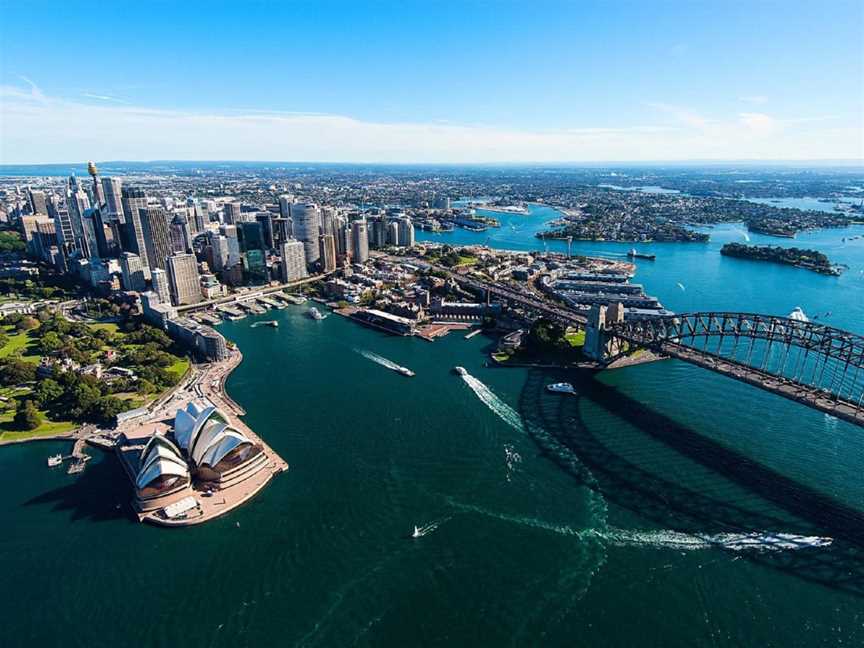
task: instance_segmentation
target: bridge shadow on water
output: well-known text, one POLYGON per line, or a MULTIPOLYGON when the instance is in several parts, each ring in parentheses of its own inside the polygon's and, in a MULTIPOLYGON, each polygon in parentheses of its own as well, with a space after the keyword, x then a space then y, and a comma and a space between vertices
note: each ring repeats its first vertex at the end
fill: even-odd
POLYGON ((545 385, 563 376, 532 368, 520 394, 520 412, 528 430, 543 453, 580 482, 602 494, 607 501, 633 512, 663 529, 693 534, 778 532, 832 537, 835 541, 828 547, 806 547, 793 550, 735 552, 744 559, 832 588, 864 597, 864 513, 790 478, 654 410, 619 390, 596 379, 594 372, 573 372, 566 376, 579 393, 579 397, 552 397, 545 392, 545 385), (612 413, 638 432, 762 500, 728 501, 714 495, 694 490, 616 453, 602 439, 602 430, 588 426, 581 413, 584 399, 612 413))
POLYGON ((66 484, 27 500, 24 505, 51 506, 55 512, 69 512, 73 521, 85 521, 100 522, 122 519, 132 520, 128 503, 131 496, 129 482, 117 459, 111 456, 93 458, 82 473, 69 476, 66 484))

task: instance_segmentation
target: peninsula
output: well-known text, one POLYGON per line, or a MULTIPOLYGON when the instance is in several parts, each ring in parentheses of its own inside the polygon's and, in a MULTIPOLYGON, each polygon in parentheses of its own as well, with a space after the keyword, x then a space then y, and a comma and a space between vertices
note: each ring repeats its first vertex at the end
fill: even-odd
POLYGON ((815 250, 794 248, 786 248, 778 246, 759 246, 736 243, 726 243, 721 250, 721 254, 725 256, 778 263, 804 268, 818 273, 836 276, 841 275, 842 269, 832 264, 826 255, 815 250))

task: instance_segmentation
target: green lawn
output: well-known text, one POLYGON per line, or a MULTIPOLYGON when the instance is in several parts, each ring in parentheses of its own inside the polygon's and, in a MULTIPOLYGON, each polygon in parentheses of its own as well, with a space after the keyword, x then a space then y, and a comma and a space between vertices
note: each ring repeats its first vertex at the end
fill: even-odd
POLYGON ((585 342, 585 330, 580 330, 572 333, 568 333, 564 336, 571 346, 572 347, 580 347, 584 346, 585 342))
POLYGON ((99 323, 89 324, 89 327, 94 330, 106 330, 115 335, 119 332, 119 328, 118 324, 109 322, 107 323, 99 323))
POLYGON ((36 339, 33 335, 33 331, 16 332, 15 326, 3 326, 2 328, 8 337, 8 341, 6 345, 0 349, 0 358, 7 357, 21 351, 23 360, 27 362, 38 363, 41 357, 36 350, 36 339))
POLYGON ((43 422, 37 429, 27 431, 15 430, 13 422, 17 401, 10 397, 14 391, 16 396, 25 396, 29 393, 29 389, 20 390, 13 388, 2 389, 4 397, 10 398, 9 402, 0 403, 0 441, 22 440, 66 433, 76 428, 79 424, 69 421, 54 421, 49 419, 44 411, 40 410, 43 422))
POLYGON ((186 358, 179 358, 177 361, 165 368, 167 371, 172 373, 176 376, 178 380, 183 377, 188 370, 190 366, 190 361, 186 358))

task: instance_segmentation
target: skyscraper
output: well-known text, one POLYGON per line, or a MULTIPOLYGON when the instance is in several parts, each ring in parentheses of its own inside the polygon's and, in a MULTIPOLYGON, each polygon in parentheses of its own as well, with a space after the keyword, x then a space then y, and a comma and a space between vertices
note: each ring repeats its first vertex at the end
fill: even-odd
POLYGON ((405 247, 413 247, 415 243, 415 231, 411 219, 407 217, 398 221, 399 225, 398 234, 398 245, 405 247))
POLYGON ((151 277, 153 290, 158 296, 161 303, 170 305, 171 303, 169 279, 165 270, 160 268, 155 268, 151 270, 151 277))
POLYGON ((182 211, 176 211, 169 227, 169 238, 171 249, 173 253, 185 253, 191 251, 192 247, 192 240, 187 217, 182 211))
POLYGON ((226 239, 228 254, 226 265, 228 267, 235 265, 240 262, 240 247, 236 225, 224 225, 220 227, 220 232, 226 239))
POLYGON ((124 252, 120 257, 120 263, 124 289, 130 291, 143 292, 146 288, 143 266, 141 258, 136 254, 128 252, 124 252))
POLYGON ((144 234, 140 210, 148 208, 147 197, 143 190, 130 187, 123 187, 121 193, 121 202, 125 217, 125 230, 124 247, 140 257, 145 277, 149 279, 150 273, 150 266, 144 234))
POLYGON ((239 201, 225 202, 223 208, 223 223, 230 225, 241 222, 241 204, 239 201))
POLYGON ((306 263, 310 265, 319 260, 320 213, 318 207, 311 203, 295 203, 290 206, 293 222, 294 236, 303 243, 306 256, 306 263))
POLYGON ((289 219, 292 217, 291 210, 291 205, 294 201, 294 196, 290 195, 283 195, 279 197, 279 201, 280 217, 285 219, 289 219))
POLYGON ((272 214, 267 211, 262 212, 257 212, 254 219, 261 225, 263 240, 266 249, 272 249, 274 246, 274 231, 272 214))
POLYGON ((28 191, 28 201, 30 208, 31 214, 36 215, 48 215, 45 192, 32 189, 28 191))
POLYGON ((174 305, 194 304, 202 301, 202 297, 197 262, 194 254, 184 254, 173 254, 167 258, 168 272, 171 290, 171 295, 174 305))
POLYGON ((335 240, 333 234, 322 234, 319 240, 320 246, 320 262, 323 271, 328 273, 336 270, 336 255, 335 240))
POLYGON ((155 268, 166 269, 166 259, 171 250, 169 234, 168 217, 164 209, 160 206, 154 206, 139 210, 148 263, 151 270, 155 268))
POLYGON ((122 205, 122 183, 118 178, 103 177, 101 181, 103 192, 105 197, 106 213, 109 215, 122 222, 125 220, 122 205))
POLYGON ((353 261, 356 263, 364 263, 368 260, 369 254, 368 228, 366 220, 356 220, 352 224, 353 261))
POLYGON ((305 247, 302 242, 295 240, 290 240, 282 244, 281 249, 282 260, 281 263, 281 278, 284 283, 298 280, 307 277, 305 251, 305 247))

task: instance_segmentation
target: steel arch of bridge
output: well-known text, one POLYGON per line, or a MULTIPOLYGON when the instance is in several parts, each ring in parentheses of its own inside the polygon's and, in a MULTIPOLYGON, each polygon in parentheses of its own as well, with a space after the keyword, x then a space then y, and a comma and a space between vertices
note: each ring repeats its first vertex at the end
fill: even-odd
POLYGON ((864 426, 864 336, 816 323, 760 314, 732 312, 696 312, 665 317, 624 321, 611 327, 607 334, 627 342, 627 353, 639 348, 647 348, 727 375, 860 425, 864 426))

